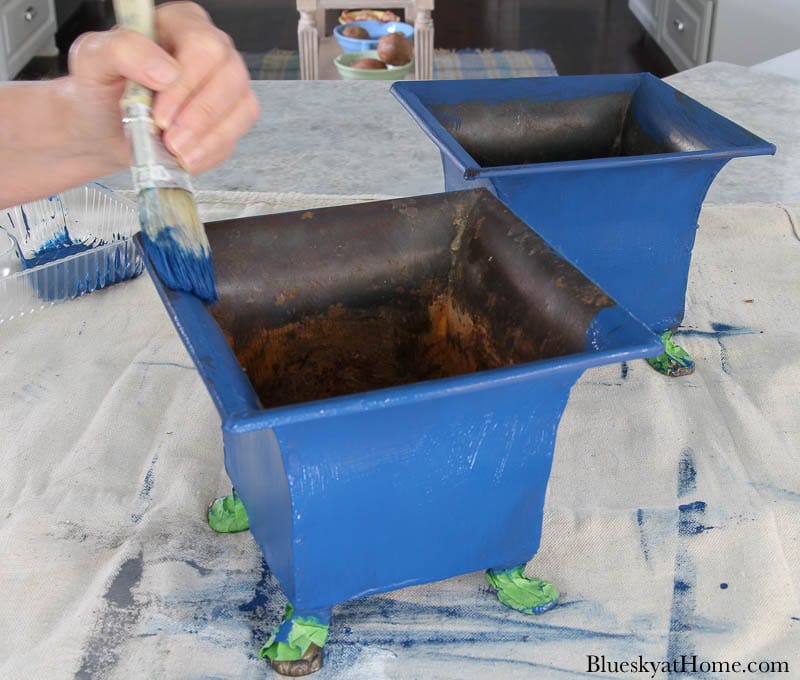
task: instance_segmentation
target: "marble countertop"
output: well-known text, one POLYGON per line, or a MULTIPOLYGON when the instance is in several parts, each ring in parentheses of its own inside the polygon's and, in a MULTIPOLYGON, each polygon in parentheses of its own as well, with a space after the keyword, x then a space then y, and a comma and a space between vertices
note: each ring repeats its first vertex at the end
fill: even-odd
MULTIPOLYGON (((253 85, 262 105, 261 119, 239 143, 236 153, 224 164, 195 179, 195 188, 210 190, 290 192, 345 195, 364 194, 407 196, 437 192, 445 188, 439 152, 390 93, 390 82, 372 81, 254 81, 253 85)), ((800 140, 796 133, 796 122, 800 117, 800 81, 775 74, 723 63, 711 63, 675 75, 667 79, 670 84, 778 146, 775 157, 734 159, 724 168, 708 192, 707 204, 800 202, 800 140)), ((114 189, 130 189, 129 173, 118 173, 102 180, 114 189)))

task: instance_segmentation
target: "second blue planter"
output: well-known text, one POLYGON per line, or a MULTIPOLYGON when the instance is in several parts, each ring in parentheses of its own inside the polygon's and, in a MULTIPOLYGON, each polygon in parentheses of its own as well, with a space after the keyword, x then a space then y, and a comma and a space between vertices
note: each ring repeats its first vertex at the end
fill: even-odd
POLYGON ((701 204, 716 174, 730 158, 775 153, 775 147, 649 74, 630 75, 407 82, 393 84, 392 92, 437 145, 442 153, 446 191, 486 186, 566 258, 656 332, 672 329, 682 322, 689 266, 701 204))

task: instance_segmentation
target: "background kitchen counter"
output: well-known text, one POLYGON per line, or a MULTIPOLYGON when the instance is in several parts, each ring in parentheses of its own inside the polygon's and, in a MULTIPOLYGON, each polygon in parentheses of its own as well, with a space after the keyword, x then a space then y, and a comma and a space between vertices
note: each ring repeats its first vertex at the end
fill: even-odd
MULTIPOLYGON (((443 191, 443 174, 438 150, 390 93, 387 82, 335 81, 254 81, 253 85, 262 105, 261 119, 240 142, 236 154, 224 164, 194 180, 197 189, 348 195, 353 194, 407 196, 443 191)), ((734 159, 724 168, 708 192, 707 204, 787 202, 800 202, 800 139, 795 130, 800 111, 800 81, 751 68, 712 62, 665 79, 670 84, 778 146, 776 157, 734 159)), ((130 175, 123 171, 103 180, 114 189, 130 189, 130 175)))

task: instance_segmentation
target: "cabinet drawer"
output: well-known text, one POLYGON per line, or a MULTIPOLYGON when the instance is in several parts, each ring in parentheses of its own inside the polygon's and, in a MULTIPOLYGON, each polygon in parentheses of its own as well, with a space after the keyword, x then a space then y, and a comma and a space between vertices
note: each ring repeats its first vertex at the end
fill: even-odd
POLYGON ((42 27, 53 21, 51 0, 16 0, 1 9, 0 20, 2 24, 3 40, 6 55, 10 56, 15 52, 32 36, 42 27))
POLYGON ((666 9, 663 16, 662 35, 665 50, 679 68, 683 69, 692 67, 705 62, 707 57, 713 12, 713 0, 667 0, 666 9))

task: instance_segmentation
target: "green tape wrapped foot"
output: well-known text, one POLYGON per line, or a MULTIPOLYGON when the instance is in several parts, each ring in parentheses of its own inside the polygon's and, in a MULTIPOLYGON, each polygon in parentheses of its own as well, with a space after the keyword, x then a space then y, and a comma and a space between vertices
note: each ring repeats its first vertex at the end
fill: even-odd
POLYGON ((215 499, 209 507, 208 512, 208 523, 211 529, 220 533, 232 533, 244 531, 249 529, 249 522, 244 505, 235 490, 231 495, 226 496, 215 499))
POLYGON ((661 335, 661 339, 664 345, 665 351, 656 357, 646 359, 649 365, 660 373, 669 377, 678 377, 688 375, 694 372, 695 365, 693 360, 689 354, 681 347, 673 342, 673 331, 666 331, 661 335))
POLYGON ((287 604, 283 622, 274 628, 270 637, 259 652, 259 658, 267 658, 271 666, 280 674, 291 677, 300 677, 321 670, 323 655, 323 648, 327 640, 329 625, 320 622, 315 616, 295 617, 292 605, 287 604))
POLYGON ((524 565, 500 571, 489 569, 486 573, 487 580, 495 591, 500 602, 511 608, 526 614, 541 614, 553 608, 558 604, 559 592, 552 584, 544 580, 528 578, 524 574, 524 565))

